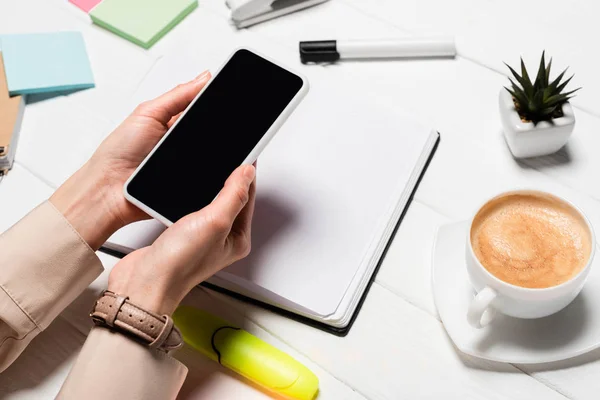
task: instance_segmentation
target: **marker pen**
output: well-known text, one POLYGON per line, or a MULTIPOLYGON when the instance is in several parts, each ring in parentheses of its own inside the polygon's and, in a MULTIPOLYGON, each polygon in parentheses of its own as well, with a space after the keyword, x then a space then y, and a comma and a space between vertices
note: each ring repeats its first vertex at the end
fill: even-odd
POLYGON ((187 306, 180 306, 173 315, 173 319, 180 330, 186 343, 208 357, 259 385, 283 398, 301 400, 313 400, 319 388, 319 382, 317 376, 306 367, 289 355, 256 337, 246 331, 202 310, 187 306))
POLYGON ((392 39, 374 40, 361 40, 343 41, 339 40, 305 41, 299 43, 300 56, 303 63, 312 62, 333 62, 342 59, 399 58, 448 57, 453 57, 457 54, 453 37, 422 37, 420 38, 392 39))

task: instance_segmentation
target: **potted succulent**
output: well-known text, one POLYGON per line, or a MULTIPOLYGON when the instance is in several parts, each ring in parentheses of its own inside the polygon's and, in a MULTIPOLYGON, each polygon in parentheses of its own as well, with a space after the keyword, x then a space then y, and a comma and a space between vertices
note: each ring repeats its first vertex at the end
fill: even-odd
POLYGON ((545 56, 543 52, 537 75, 534 82, 531 81, 524 63, 521 58, 521 75, 506 63, 516 82, 510 78, 511 88, 506 87, 501 91, 499 100, 501 119, 504 130, 506 141, 514 157, 519 158, 534 157, 554 153, 565 145, 574 128, 575 118, 569 100, 578 89, 567 92, 563 91, 573 76, 562 82, 566 70, 553 80, 549 80, 552 60, 546 65, 545 60, 545 56))

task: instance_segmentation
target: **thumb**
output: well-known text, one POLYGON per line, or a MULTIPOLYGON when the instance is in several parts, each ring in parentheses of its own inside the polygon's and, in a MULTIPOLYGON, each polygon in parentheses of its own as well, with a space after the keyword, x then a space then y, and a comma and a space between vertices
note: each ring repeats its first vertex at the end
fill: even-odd
POLYGON ((249 201, 250 195, 250 188, 255 176, 255 167, 252 165, 243 165, 236 169, 227 180, 224 187, 214 201, 205 209, 211 216, 212 221, 218 226, 215 227, 219 230, 229 231, 237 217, 249 201))
POLYGON ((211 76, 208 70, 202 73, 192 81, 179 85, 158 97, 150 101, 142 103, 133 113, 135 114, 152 118, 166 126, 172 118, 185 110, 185 109, 207 83, 211 76))

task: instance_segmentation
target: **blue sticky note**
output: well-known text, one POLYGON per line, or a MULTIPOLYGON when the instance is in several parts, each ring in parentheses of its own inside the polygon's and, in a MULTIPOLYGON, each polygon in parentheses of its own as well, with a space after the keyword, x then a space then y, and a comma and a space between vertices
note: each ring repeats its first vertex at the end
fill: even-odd
POLYGON ((94 87, 94 80, 83 37, 80 32, 57 32, 53 33, 19 34, 2 35, 0 39, 9 92, 11 96, 27 94, 44 93, 55 91, 69 91, 94 87))

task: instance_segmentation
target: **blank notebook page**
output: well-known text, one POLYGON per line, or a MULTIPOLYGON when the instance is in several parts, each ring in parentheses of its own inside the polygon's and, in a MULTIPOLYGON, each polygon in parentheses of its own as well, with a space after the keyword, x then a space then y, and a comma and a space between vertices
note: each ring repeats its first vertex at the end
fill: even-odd
POLYGON ((249 257, 228 268, 220 275, 225 278, 230 273, 251 282, 324 316, 334 313, 356 272, 370 260, 369 247, 380 238, 399 200, 399 194, 406 185, 429 137, 430 131, 413 122, 398 117, 391 111, 353 99, 338 93, 324 81, 311 80, 311 91, 259 158, 257 174, 258 192, 252 239, 253 249, 249 257))

